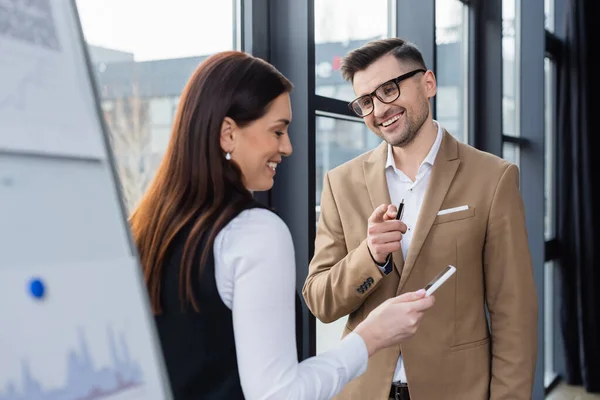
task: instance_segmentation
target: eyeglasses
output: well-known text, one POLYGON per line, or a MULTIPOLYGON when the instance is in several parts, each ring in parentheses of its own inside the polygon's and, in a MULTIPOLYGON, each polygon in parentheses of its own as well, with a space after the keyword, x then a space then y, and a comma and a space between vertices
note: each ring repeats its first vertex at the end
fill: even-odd
POLYGON ((425 73, 426 69, 417 69, 390 80, 382 84, 369 94, 364 95, 352 101, 348 106, 355 114, 362 118, 367 116, 372 113, 374 109, 373 96, 375 96, 383 103, 388 104, 396 100, 400 95, 399 83, 404 80, 410 78, 418 73, 422 72, 425 73))

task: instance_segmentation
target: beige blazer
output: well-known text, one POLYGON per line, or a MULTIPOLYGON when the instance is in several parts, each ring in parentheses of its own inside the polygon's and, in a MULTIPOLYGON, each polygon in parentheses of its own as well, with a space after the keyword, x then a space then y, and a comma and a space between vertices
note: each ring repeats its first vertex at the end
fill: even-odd
POLYGON ((415 336, 400 345, 380 351, 370 358, 367 371, 348 385, 336 399, 387 400, 393 375, 399 355, 403 356, 412 400, 531 399, 537 351, 537 326, 538 306, 525 222, 524 208, 519 189, 519 172, 516 166, 495 156, 458 142, 445 131, 405 261, 400 249, 392 255, 395 269, 385 277, 370 257, 366 242, 367 219, 376 207, 390 201, 385 175, 386 143, 330 171, 325 175, 314 254, 303 290, 304 297, 311 312, 326 324, 349 314, 348 322, 342 336, 348 334, 377 306, 390 297, 422 288, 447 264, 455 265, 457 272, 435 292, 436 303, 425 315, 415 336), (468 210, 439 215, 439 211, 467 204, 468 210), (485 304, 489 309, 491 331, 486 318, 485 304))

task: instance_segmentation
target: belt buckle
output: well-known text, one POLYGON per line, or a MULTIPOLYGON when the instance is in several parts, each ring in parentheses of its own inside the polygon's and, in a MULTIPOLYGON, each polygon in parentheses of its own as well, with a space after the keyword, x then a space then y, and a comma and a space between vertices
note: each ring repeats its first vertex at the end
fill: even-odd
POLYGON ((409 399, 404 399, 404 397, 401 391, 401 388, 406 387, 408 386, 404 383, 392 383, 392 385, 394 388, 394 400, 407 400, 409 399))

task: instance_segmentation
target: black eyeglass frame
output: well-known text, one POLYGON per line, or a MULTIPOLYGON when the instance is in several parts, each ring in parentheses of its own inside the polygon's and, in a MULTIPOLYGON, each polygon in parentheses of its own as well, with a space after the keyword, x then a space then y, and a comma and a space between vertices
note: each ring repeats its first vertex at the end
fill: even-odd
POLYGON ((348 108, 359 117, 363 118, 371 114, 374 110, 374 102, 370 112, 366 114, 362 115, 356 112, 353 106, 354 103, 366 97, 370 97, 373 103, 373 95, 380 101, 385 104, 388 104, 398 99, 400 95, 400 90, 399 83, 404 80, 408 79, 421 72, 425 73, 428 71, 424 69, 417 69, 414 70, 387 81, 378 86, 374 91, 368 94, 359 97, 348 103, 348 108), (394 83, 397 89, 397 95, 394 99, 386 101, 377 95, 377 91, 383 86, 390 83, 394 83))

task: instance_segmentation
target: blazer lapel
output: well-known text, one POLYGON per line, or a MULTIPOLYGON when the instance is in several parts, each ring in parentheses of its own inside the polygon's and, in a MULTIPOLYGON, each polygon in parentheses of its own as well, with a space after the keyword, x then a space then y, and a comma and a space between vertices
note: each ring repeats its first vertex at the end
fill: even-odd
MULTIPOLYGON (((364 178, 369 195, 373 210, 382 204, 390 204, 391 202, 386 176, 385 167, 386 166, 388 146, 386 142, 384 142, 375 149, 367 161, 363 163, 364 178)), ((400 275, 404 262, 401 248, 392 254, 394 264, 400 275)))
POLYGON ((460 161, 458 157, 458 143, 450 134, 444 131, 442 142, 439 150, 433 165, 427 191, 423 201, 411 243, 409 247, 407 256, 399 284, 397 292, 399 294, 407 280, 423 245, 428 235, 430 230, 458 168, 460 161))

